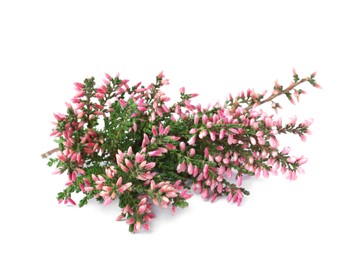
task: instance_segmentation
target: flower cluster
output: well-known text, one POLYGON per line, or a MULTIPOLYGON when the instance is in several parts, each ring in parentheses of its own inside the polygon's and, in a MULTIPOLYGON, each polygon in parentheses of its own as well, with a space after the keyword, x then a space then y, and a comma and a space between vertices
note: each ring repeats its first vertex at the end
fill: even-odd
POLYGON ((206 107, 196 104, 191 100, 198 94, 186 93, 185 88, 180 88, 180 100, 168 106, 170 99, 162 90, 162 86, 170 84, 162 72, 156 76, 156 82, 144 87, 141 83, 129 85, 129 81, 118 76, 112 77, 107 74, 101 85, 97 87, 93 78, 88 78, 82 83, 75 83, 76 94, 67 105, 67 114, 55 114, 55 125, 50 136, 55 137, 58 147, 43 156, 56 152, 57 158, 50 158, 48 165, 56 167, 55 174, 68 174, 67 188, 58 194, 57 201, 77 205, 72 198, 72 192, 82 192, 83 196, 79 203, 80 208, 93 198, 102 202, 105 206, 117 199, 122 212, 118 215, 117 220, 125 219, 131 232, 137 232, 142 228, 149 230, 151 221, 155 216, 152 204, 165 208, 171 207, 173 212, 179 207, 186 207, 192 191, 213 202, 219 197, 225 196, 228 202, 232 201, 240 205, 244 196, 250 193, 242 187, 243 177, 247 175, 266 178, 271 174, 277 175, 279 171, 291 180, 297 179, 297 174, 304 172, 302 165, 308 160, 304 157, 290 155, 290 147, 279 147, 278 135, 290 133, 296 134, 305 142, 312 120, 308 120, 298 123, 295 116, 285 123, 273 114, 268 114, 258 107, 268 101, 276 111, 282 106, 273 99, 284 94, 293 104, 305 91, 296 87, 307 81, 316 88, 320 87, 315 80, 315 73, 302 79, 294 72, 293 81, 285 88, 276 81, 271 96, 266 96, 266 92, 258 93, 251 89, 239 93, 236 97, 230 96, 223 105, 217 104, 206 107))

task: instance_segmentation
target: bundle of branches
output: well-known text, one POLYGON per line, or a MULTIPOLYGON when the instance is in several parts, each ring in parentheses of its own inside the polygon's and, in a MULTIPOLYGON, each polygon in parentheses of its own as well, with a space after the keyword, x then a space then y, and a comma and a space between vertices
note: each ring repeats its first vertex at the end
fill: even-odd
POLYGON ((162 72, 156 76, 156 82, 144 87, 140 82, 132 86, 118 75, 113 77, 107 74, 101 85, 97 87, 93 78, 86 78, 83 83, 75 83, 76 93, 71 103, 66 103, 67 109, 65 114, 55 114, 55 126, 51 134, 59 146, 42 156, 45 157, 56 152, 56 158, 50 158, 48 165, 56 167, 55 174, 67 174, 69 178, 63 191, 58 194, 57 201, 77 205, 72 198, 72 192, 82 192, 83 196, 79 203, 80 208, 94 198, 106 206, 118 198, 118 204, 122 211, 118 216, 117 220, 125 219, 131 232, 136 232, 142 228, 149 230, 151 221, 155 216, 152 208, 153 204, 165 208, 171 207, 174 213, 177 206, 182 208, 188 205, 186 200, 193 196, 191 192, 200 193, 203 199, 214 201, 219 197, 225 196, 228 201, 240 205, 244 196, 250 193, 242 187, 243 177, 247 175, 257 177, 261 175, 267 178, 271 174, 283 173, 289 180, 295 180, 298 173, 303 173, 302 165, 308 160, 302 156, 291 156, 289 147, 280 148, 277 137, 282 134, 297 134, 304 141, 309 130, 312 120, 297 123, 294 116, 285 124, 273 114, 268 114, 258 107, 269 102, 276 111, 281 106, 273 99, 284 94, 293 104, 305 91, 299 88, 302 83, 308 82, 315 87, 320 87, 314 79, 315 73, 301 80, 294 70, 292 83, 285 87, 276 82, 270 96, 249 89, 245 92, 241 91, 235 98, 231 94, 223 105, 217 104, 206 107, 196 104, 191 100, 198 95, 186 93, 185 88, 180 88, 180 100, 170 105, 166 104, 170 99, 162 90, 162 86, 170 84, 162 72))

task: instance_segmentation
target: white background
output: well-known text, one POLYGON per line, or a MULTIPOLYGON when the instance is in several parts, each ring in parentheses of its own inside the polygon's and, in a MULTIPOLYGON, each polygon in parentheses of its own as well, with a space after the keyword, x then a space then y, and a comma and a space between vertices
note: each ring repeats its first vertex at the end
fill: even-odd
POLYGON ((354 246, 354 136, 353 132, 355 48, 354 29, 355 19, 352 1, 85 1, 13 1, 0 1, 0 57, 1 115, 0 140, 1 165, 0 190, 1 210, 0 217, 0 259, 122 259, 127 257, 137 259, 272 259, 355 259, 354 246), (249 87, 261 90, 271 88, 275 79, 286 85, 292 78, 292 67, 296 68, 301 76, 306 76, 316 70, 323 91, 304 85, 308 93, 297 106, 286 106, 282 114, 286 119, 295 113, 301 119, 314 117, 313 134, 305 144, 296 137, 288 137, 282 140, 291 145, 295 154, 304 154, 309 158, 305 174, 294 182, 288 182, 283 176, 246 180, 244 186, 252 192, 241 206, 230 205, 223 199, 211 204, 196 196, 190 200, 190 208, 178 211, 174 217, 168 210, 157 210, 158 216, 152 225, 152 231, 131 235, 125 223, 114 221, 120 210, 113 204, 106 208, 94 202, 81 209, 57 204, 55 196, 64 186, 64 179, 53 175, 40 154, 54 147, 53 140, 49 136, 53 112, 65 112, 64 102, 69 100, 74 93, 72 83, 94 75, 100 82, 105 72, 113 74, 118 72, 133 83, 140 81, 148 85, 163 68, 171 83, 166 90, 173 98, 183 85, 191 92, 202 93, 197 99, 204 104, 224 99, 229 92, 236 93, 249 87))

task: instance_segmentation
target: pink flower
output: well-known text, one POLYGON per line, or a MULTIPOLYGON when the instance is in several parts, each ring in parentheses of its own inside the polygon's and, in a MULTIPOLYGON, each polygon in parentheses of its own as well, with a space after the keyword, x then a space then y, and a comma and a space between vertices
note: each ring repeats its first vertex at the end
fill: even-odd
POLYGON ((129 183, 127 183, 121 186, 118 190, 118 192, 123 193, 129 188, 133 185, 132 184, 130 181, 129 183))
POLYGON ((284 147, 282 151, 281 150, 281 154, 286 155, 290 152, 290 147, 284 147))
POLYGON ((307 120, 306 120, 301 124, 303 125, 307 127, 308 127, 312 124, 314 120, 312 118, 307 120))
POLYGON ((151 162, 145 165, 145 169, 149 171, 150 170, 155 167, 156 163, 155 162, 151 162))
POLYGON ((250 141, 252 145, 256 145, 256 139, 254 137, 250 137, 250 141))
POLYGON ((207 129, 206 131, 205 129, 203 130, 199 133, 199 138, 202 139, 208 135, 207 129))
POLYGON ((290 119, 290 122, 288 124, 292 126, 294 126, 296 124, 297 118, 295 114, 294 117, 293 115, 290 119))
POLYGON ((209 157, 209 150, 207 146, 204 150, 204 157, 207 158, 209 157))
POLYGON ((194 128, 192 128, 189 132, 189 134, 194 134, 198 132, 198 129, 194 128))
POLYGON ((179 147, 181 151, 184 151, 186 149, 186 145, 185 142, 180 142, 179 147))
POLYGON ((219 135, 219 139, 222 140, 224 138, 225 134, 225 129, 221 129, 219 135))
POLYGON ((138 214, 143 214, 147 208, 147 206, 148 205, 144 204, 140 206, 139 205, 138 214))
POLYGON ((154 157, 158 157, 162 156, 162 152, 159 150, 154 150, 156 151, 152 151, 148 153, 150 155, 148 156, 154 157))
POLYGON ((107 197, 104 202, 104 206, 107 206, 113 201, 111 197, 107 197))
POLYGON ((307 158, 303 157, 302 157, 296 161, 299 163, 297 164, 301 165, 305 164, 308 160, 307 158))
POLYGON ((163 81, 162 79, 162 85, 169 85, 169 80, 168 79, 164 79, 163 81))
POLYGON ((74 201, 70 198, 66 199, 68 200, 68 202, 75 206, 76 205, 75 201, 74 201))
POLYGON ((162 79, 166 76, 164 74, 162 70, 157 76, 157 78, 162 79))
POLYGON ((188 144, 190 145, 194 145, 196 141, 196 135, 194 135, 188 140, 188 144))
POLYGON ((203 199, 207 199, 209 197, 209 193, 207 189, 204 189, 202 193, 203 194, 201 194, 203 199))
POLYGON ((208 118, 206 114, 203 114, 202 118, 202 122, 205 126, 208 120, 208 118))
POLYGON ((306 142, 307 138, 307 136, 302 134, 301 136, 300 134, 300 139, 304 142, 306 142))
POLYGON ((196 113, 194 116, 194 124, 197 125, 198 125, 199 119, 199 117, 196 113))
POLYGON ((129 172, 129 170, 126 166, 121 163, 119 165, 122 170, 127 173, 129 172))
POLYGON ((242 177, 239 173, 237 176, 237 186, 239 186, 239 188, 242 184, 242 177))

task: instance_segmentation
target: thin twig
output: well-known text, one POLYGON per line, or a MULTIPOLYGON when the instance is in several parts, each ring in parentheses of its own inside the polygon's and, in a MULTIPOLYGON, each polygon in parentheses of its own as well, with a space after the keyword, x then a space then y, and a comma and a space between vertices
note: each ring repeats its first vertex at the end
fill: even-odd
POLYGON ((56 148, 52 149, 46 152, 41 155, 42 158, 46 158, 50 156, 52 154, 59 151, 59 148, 56 148))

